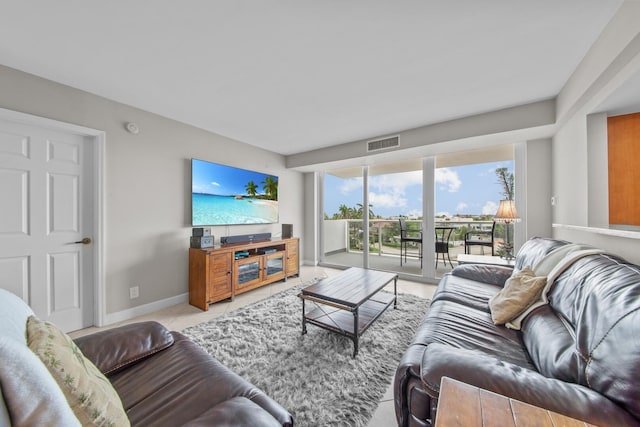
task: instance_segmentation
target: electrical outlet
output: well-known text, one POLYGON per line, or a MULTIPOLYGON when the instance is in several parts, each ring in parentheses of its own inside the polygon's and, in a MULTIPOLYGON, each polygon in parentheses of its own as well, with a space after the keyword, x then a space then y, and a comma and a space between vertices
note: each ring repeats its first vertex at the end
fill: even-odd
POLYGON ((139 287, 137 286, 133 286, 135 287, 130 287, 130 299, 138 298, 139 296, 139 287))

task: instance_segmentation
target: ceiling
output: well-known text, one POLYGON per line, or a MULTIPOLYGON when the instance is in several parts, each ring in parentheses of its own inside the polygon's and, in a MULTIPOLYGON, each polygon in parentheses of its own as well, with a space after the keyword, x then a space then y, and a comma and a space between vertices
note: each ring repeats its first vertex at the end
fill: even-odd
POLYGON ((0 19, 0 64, 15 68, 278 153, 287 155, 392 133, 429 124, 555 97, 623 0, 455 0, 443 1, 421 0, 271 0, 109 0, 32 0, 4 2, 0 19))
POLYGON ((637 72, 628 79, 605 99, 601 104, 596 107, 594 112, 607 112, 608 115, 612 116, 640 112, 640 72, 637 72))

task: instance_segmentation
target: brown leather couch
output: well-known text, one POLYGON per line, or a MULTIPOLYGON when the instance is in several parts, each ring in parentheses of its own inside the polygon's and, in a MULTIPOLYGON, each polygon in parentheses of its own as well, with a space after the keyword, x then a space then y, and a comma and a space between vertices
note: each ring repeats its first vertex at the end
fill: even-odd
POLYGON ((179 332, 170 332, 157 322, 142 322, 97 333, 76 339, 76 343, 86 357, 90 359, 109 379, 118 393, 132 425, 150 426, 293 426, 292 415, 263 392, 231 371, 179 332))
MULTIPOLYGON (((96 333, 74 340, 82 353, 102 371, 113 385, 133 426, 293 426, 292 415, 263 392, 227 368, 179 332, 171 332, 157 322, 141 322, 96 333)), ((21 425, 79 425, 64 395, 43 363, 27 346, 26 321, 33 313, 27 304, 10 292, 0 288, 0 426, 21 425)))
MULTIPOLYGON (((548 292, 549 303, 533 310, 523 321, 520 331, 493 324, 488 302, 503 286, 512 273, 510 268, 482 265, 461 265, 442 278, 428 311, 398 366, 394 383, 395 410, 399 426, 429 426, 435 421, 440 381, 446 376, 541 407, 601 426, 640 426, 640 267, 608 254, 594 254, 577 259, 558 276, 548 292)), ((569 242, 534 237, 524 244, 516 257, 515 270, 535 265, 552 251, 569 242)))

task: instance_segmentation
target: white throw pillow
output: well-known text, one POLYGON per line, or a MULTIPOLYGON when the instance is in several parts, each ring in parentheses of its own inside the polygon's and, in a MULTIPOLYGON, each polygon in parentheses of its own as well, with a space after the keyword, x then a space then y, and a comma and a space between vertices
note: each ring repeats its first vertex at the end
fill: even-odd
POLYGON ((25 344, 21 344, 12 339, 0 336, 0 385, 2 389, 2 396, 8 408, 13 426, 45 426, 49 425, 72 426, 81 426, 80 422, 75 416, 62 391, 44 364, 25 344))

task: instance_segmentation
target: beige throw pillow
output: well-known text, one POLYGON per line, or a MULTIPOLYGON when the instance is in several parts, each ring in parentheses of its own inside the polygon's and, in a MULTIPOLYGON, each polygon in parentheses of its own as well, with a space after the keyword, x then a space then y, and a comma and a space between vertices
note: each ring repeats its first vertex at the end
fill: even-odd
POLYGON ((69 404, 77 417, 84 426, 107 426, 112 427, 131 426, 118 395, 109 381, 96 367, 92 362, 85 357, 70 337, 49 322, 44 322, 31 315, 27 322, 27 340, 29 348, 40 358, 51 373, 64 393, 69 404))
POLYGON ((495 295, 489 301, 489 305, 493 322, 497 325, 505 324, 522 313, 539 298, 546 284, 547 276, 535 276, 533 271, 528 267, 527 267, 513 274, 506 282, 504 287, 495 295))

